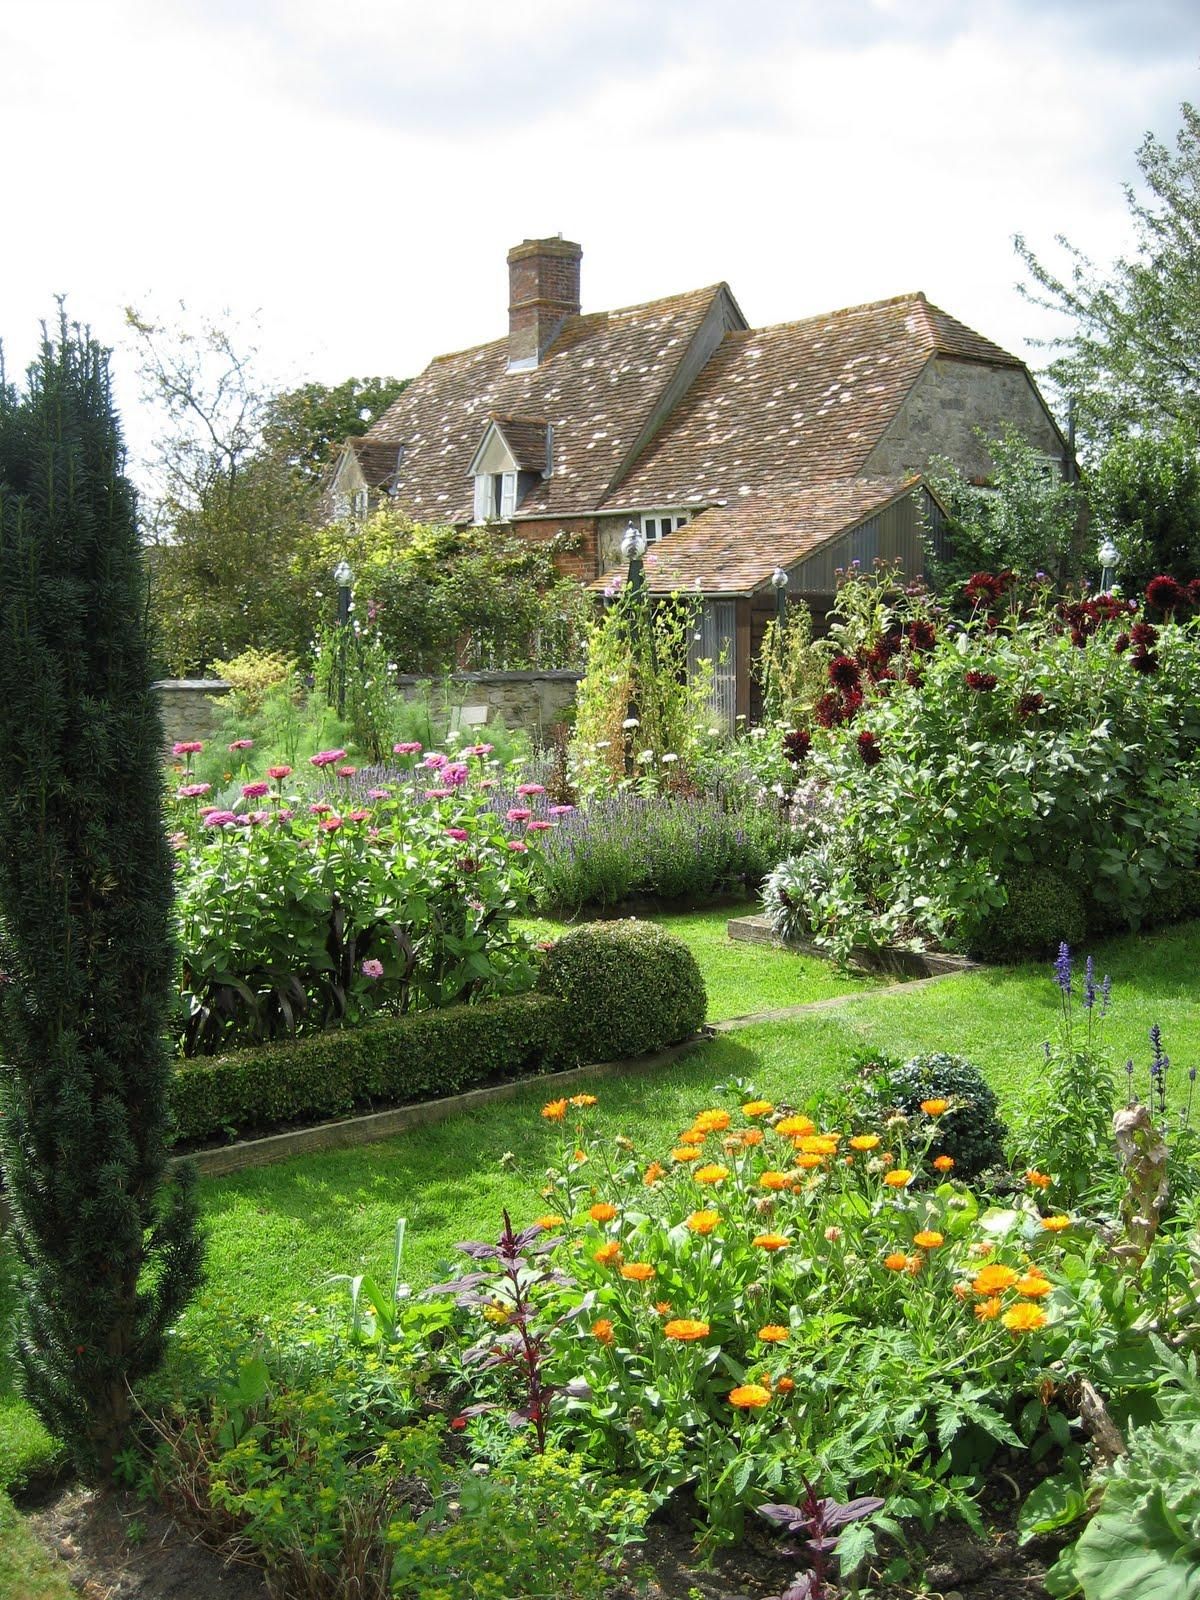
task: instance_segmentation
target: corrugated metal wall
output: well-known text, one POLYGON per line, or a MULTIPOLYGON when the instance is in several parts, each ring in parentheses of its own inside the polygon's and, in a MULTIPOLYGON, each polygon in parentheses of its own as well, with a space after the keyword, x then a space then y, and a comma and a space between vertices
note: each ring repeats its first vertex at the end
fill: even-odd
POLYGON ((944 548, 943 520, 940 510, 923 486, 917 493, 904 496, 883 511, 817 550, 791 572, 793 591, 810 594, 832 594, 836 588, 835 570, 858 562, 862 570, 870 570, 876 560, 899 561, 908 576, 925 576, 928 558, 926 537, 940 557, 944 548))

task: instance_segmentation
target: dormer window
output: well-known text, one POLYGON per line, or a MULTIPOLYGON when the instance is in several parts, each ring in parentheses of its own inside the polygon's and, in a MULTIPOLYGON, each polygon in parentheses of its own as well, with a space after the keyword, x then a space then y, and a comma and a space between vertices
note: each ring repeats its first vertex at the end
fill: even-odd
POLYGON ((477 525, 492 520, 511 520, 516 508, 518 474, 514 471, 477 473, 474 479, 474 521, 477 525))
POLYGON ((659 542, 670 533, 687 524, 691 519, 691 513, 684 511, 674 512, 655 512, 643 514, 641 518, 641 526, 648 543, 659 542))
POLYGON ((525 497, 535 485, 550 476, 552 469, 553 428, 542 419, 492 417, 488 423, 468 470, 473 482, 473 523, 478 526, 492 520, 508 521, 513 518, 525 497))

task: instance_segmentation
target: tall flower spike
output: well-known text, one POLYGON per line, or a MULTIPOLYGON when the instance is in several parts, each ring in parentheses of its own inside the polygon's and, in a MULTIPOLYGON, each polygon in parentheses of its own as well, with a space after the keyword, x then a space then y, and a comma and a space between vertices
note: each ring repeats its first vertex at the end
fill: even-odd
POLYGON ((1089 955, 1086 960, 1085 969, 1085 983, 1082 1003, 1085 1009, 1090 1010, 1094 1007, 1096 996, 1096 987, 1094 977, 1094 959, 1089 955))
POLYGON ((1054 964, 1055 979, 1064 997, 1069 997, 1072 991, 1072 967, 1070 949, 1066 942, 1060 943, 1058 956, 1054 964))

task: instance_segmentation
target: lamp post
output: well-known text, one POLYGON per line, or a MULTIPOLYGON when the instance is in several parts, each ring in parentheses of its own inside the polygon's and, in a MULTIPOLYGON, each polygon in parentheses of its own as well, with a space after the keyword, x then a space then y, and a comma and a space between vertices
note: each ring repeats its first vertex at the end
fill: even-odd
POLYGON ((620 548, 622 557, 628 564, 628 582, 632 593, 639 595, 644 586, 644 559, 647 549, 647 538, 641 528, 631 520, 624 531, 620 548))
POLYGON ((789 580, 787 572, 779 566, 773 571, 770 582, 775 592, 776 608, 776 618, 781 630, 785 622, 787 613, 787 591, 789 580))
POLYGON ((1107 535, 1100 544, 1096 552, 1096 556, 1101 568, 1100 589, 1102 593, 1109 593, 1115 577, 1115 570, 1120 560, 1120 552, 1111 538, 1107 535))
POLYGON ((349 640, 349 625, 351 605, 351 589, 353 581, 353 572, 348 561, 343 557, 334 570, 333 576, 338 588, 338 616, 339 632, 337 648, 338 655, 336 703, 339 720, 345 716, 346 683, 349 640))
MULTIPOLYGON (((647 548, 647 538, 641 528, 632 520, 627 524, 620 546, 621 556, 628 564, 628 589, 635 608, 629 622, 632 635, 630 643, 634 666, 633 681, 636 685, 637 635, 643 625, 643 598, 645 585, 644 560, 647 548)), ((626 776, 633 776, 633 745, 635 730, 640 720, 636 701, 632 696, 627 705, 625 757, 626 776)))

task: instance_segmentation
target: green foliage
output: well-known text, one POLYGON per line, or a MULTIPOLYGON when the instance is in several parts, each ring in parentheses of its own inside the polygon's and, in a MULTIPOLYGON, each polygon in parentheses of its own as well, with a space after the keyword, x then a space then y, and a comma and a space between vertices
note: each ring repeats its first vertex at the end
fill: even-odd
POLYGON ((1063 479, 1057 465, 1027 442, 1014 426, 1006 425, 1000 436, 987 442, 993 468, 989 489, 983 490, 972 484, 950 461, 943 459, 930 463, 930 482, 947 514, 945 556, 931 563, 938 590, 953 590, 975 571, 998 572, 1011 569, 1029 576, 1043 570, 1059 585, 1079 573, 1082 561, 1081 542, 1085 512, 1084 492, 1079 482, 1063 479))
POLYGON ((404 702, 394 682, 394 674, 382 636, 377 629, 363 627, 356 618, 352 623, 331 625, 318 630, 315 672, 315 687, 347 723, 350 739, 367 761, 378 766, 390 756, 404 702))
POLYGON ((914 1056, 900 1066, 886 1062, 867 1078, 868 1103, 897 1110, 906 1117, 920 1120, 921 1102, 941 1098, 951 1101, 950 1109, 938 1117, 930 1151, 933 1156, 946 1155, 954 1159, 954 1176, 965 1182, 1004 1162, 1005 1123, 999 1117, 995 1095, 974 1064, 962 1055, 937 1052, 914 1056))
POLYGON ((1005 961, 1028 956, 1040 957, 1056 952, 1062 943, 1077 947, 1087 934, 1087 913, 1084 899, 1075 885, 1049 866, 1036 866, 1022 870, 1013 868, 1001 882, 1005 897, 1004 904, 991 910, 975 937, 971 954, 983 960, 1005 961))
POLYGON ((318 1121, 365 1109, 445 1096, 487 1083, 534 1074, 579 1053, 563 1041, 570 1036, 562 1006, 553 996, 529 994, 497 997, 470 1005, 397 1017, 380 1017, 361 1027, 327 1032, 178 1064, 171 1088, 171 1112, 179 1140, 199 1141, 233 1130, 245 1132, 298 1120, 318 1121))
POLYGON ((1021 237, 1015 244, 1034 282, 1028 297, 1073 319, 1073 330, 1051 346, 1059 351, 1048 370, 1060 392, 1076 402, 1083 436, 1099 444, 1127 432, 1165 432, 1181 421, 1200 431, 1200 143, 1200 111, 1184 101, 1174 151, 1149 133, 1137 151, 1137 163, 1148 197, 1143 201, 1129 185, 1125 196, 1137 239, 1136 255, 1118 260, 1105 273, 1063 238, 1058 241, 1068 253, 1068 269, 1060 276, 1040 262, 1021 237))
POLYGON ((2 1136, 5 1180, 21 1273, 18 1351, 24 1390, 51 1432, 67 1444, 84 1471, 108 1480, 131 1423, 131 1386, 159 1365, 164 1336, 199 1281, 201 1254, 190 1176, 166 1179, 166 1125, 169 1066, 163 1037, 173 965, 171 861, 161 819, 160 724, 143 621, 144 590, 132 488, 121 472, 121 441, 111 401, 106 354, 61 318, 56 343, 47 338, 21 398, 0 390, 0 681, 0 933, 0 1052, 4 1058, 2 1136))
POLYGON ((345 439, 362 434, 380 418, 407 385, 408 380, 391 377, 351 378, 332 386, 312 381, 270 397, 265 404, 261 430, 263 451, 275 461, 316 488, 321 485, 345 439))
POLYGON ((825 686, 825 670, 829 655, 829 645, 814 642, 812 634, 813 618, 806 602, 796 601, 788 605, 782 625, 776 616, 768 623, 754 671, 762 690, 764 723, 769 727, 787 730, 808 727, 813 703, 825 686))
POLYGON ((1139 432, 1114 438, 1100 460, 1088 487, 1097 531, 1112 537, 1122 557, 1117 576, 1124 594, 1139 594, 1151 578, 1163 572, 1184 583, 1200 575, 1200 453, 1195 432, 1181 423, 1160 436, 1139 432))
POLYGON ((662 1048, 694 1034, 703 1024, 707 1003, 705 986, 696 962, 688 946, 656 924, 633 921, 586 924, 569 930, 551 947, 539 977, 539 990, 564 1002, 571 1018, 570 1047, 581 1061, 604 1061, 633 1057, 662 1048))

